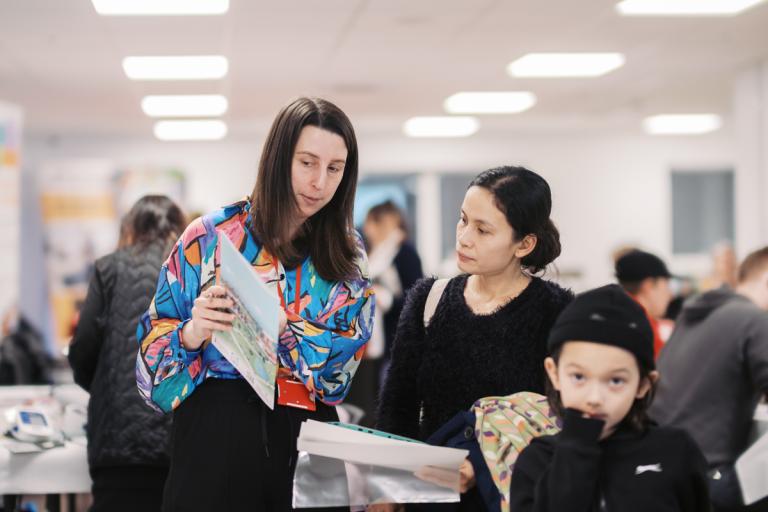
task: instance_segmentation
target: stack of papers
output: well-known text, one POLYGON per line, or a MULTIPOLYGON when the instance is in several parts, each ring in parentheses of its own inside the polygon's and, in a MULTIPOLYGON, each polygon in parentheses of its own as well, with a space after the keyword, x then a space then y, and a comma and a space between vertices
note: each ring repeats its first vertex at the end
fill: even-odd
POLYGON ((308 420, 302 424, 297 446, 299 451, 304 451, 308 453, 341 460, 355 464, 372 465, 415 472, 427 466, 458 472, 460 466, 468 455, 468 450, 434 446, 374 431, 353 425, 336 425, 308 420))
POLYGON ((302 425, 297 444, 299 452, 294 478, 293 508, 321 507, 364 506, 376 503, 454 503, 459 501, 459 468, 469 453, 465 450, 433 446, 387 433, 342 423, 323 423, 307 419, 302 425))

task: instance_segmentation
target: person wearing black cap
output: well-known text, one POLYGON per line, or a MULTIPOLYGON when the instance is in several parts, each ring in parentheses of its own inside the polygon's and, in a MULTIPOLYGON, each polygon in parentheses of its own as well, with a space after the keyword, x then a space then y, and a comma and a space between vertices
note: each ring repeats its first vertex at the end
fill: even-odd
POLYGON ((608 285, 579 295, 559 316, 548 337, 549 356, 544 363, 550 382, 548 396, 550 405, 563 421, 563 430, 557 435, 539 437, 523 450, 516 462, 511 480, 510 510, 517 512, 548 511, 590 512, 594 511, 653 512, 681 511, 700 512, 710 510, 704 457, 691 437, 682 430, 652 426, 646 412, 652 400, 658 375, 655 369, 652 332, 644 311, 617 285, 608 285))
POLYGON ((615 266, 616 277, 623 289, 638 303, 643 307, 653 332, 653 341, 654 357, 657 357, 663 345, 663 341, 659 333, 658 320, 662 319, 672 298, 669 282, 672 276, 663 261, 658 257, 650 253, 638 250, 631 250, 617 259, 615 266))

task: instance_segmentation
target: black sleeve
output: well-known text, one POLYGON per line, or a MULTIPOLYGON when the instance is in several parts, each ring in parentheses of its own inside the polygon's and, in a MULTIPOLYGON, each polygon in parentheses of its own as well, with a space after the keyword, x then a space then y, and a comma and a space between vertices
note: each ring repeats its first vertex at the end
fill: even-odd
POLYGON ((391 311, 400 311, 404 306, 408 291, 413 287, 418 280, 423 278, 423 274, 420 259, 414 247, 410 243, 405 243, 393 261, 401 283, 402 295, 393 297, 393 302, 390 308, 391 311))
POLYGON ((563 431, 555 437, 548 440, 534 440, 531 445, 522 451, 516 462, 510 484, 510 510, 517 512, 589 512, 595 504, 597 496, 601 451, 598 441, 604 422, 582 418, 578 412, 568 410, 565 415, 563 431))
POLYGON ((435 278, 426 278, 416 283, 407 296, 406 303, 400 316, 391 356, 391 361, 379 402, 377 416, 377 428, 384 431, 413 438, 418 438, 421 398, 418 393, 417 382, 418 370, 421 364, 424 336, 423 314, 426 300, 435 278))
POLYGON ((99 261, 95 267, 84 304, 81 309, 78 323, 69 348, 68 359, 73 371, 75 382, 88 392, 93 380, 100 351, 102 346, 104 315, 107 308, 108 299, 105 295, 105 283, 106 279, 103 261, 99 261))
POLYGON ((695 441, 686 432, 680 431, 683 439, 680 445, 684 447, 683 456, 683 461, 688 461, 690 469, 690 478, 681 480, 678 496, 681 507, 680 512, 706 512, 711 510, 707 473, 708 466, 706 461, 695 441))
POLYGON ((420 259, 414 247, 409 243, 404 243, 393 261, 398 274, 404 294, 404 296, 418 280, 423 278, 423 273, 420 259))
POLYGON ((467 458, 472 465, 475 476, 475 485, 489 512, 499 511, 501 497, 486 462, 475 434, 476 414, 471 411, 461 411, 444 424, 425 441, 429 444, 469 450, 467 458))

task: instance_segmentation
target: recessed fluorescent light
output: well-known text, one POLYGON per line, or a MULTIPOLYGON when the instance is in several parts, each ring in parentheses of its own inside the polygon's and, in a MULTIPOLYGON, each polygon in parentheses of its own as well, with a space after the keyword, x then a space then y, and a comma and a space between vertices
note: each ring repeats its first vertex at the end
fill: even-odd
POLYGON ((154 95, 144 97, 141 104, 145 114, 151 117, 213 117, 222 115, 228 110, 228 103, 227 98, 221 95, 154 95))
POLYGON ((702 134, 714 131, 720 128, 722 123, 720 116, 713 114, 665 114, 647 117, 643 122, 643 126, 646 132, 653 135, 677 135, 702 134))
POLYGON ((508 74, 514 77, 593 77, 603 75, 622 66, 625 60, 623 55, 619 53, 530 53, 510 63, 507 68, 508 74))
POLYGON ((471 135, 478 131, 479 127, 479 123, 477 119, 473 117, 451 116, 439 116, 435 117, 413 117, 406 121, 402 129, 406 135, 412 137, 466 137, 471 135))
POLYGON ((226 57, 220 56, 157 56, 133 57, 123 59, 123 67, 126 74, 130 79, 137 80, 193 80, 220 79, 228 73, 228 61, 226 57))
POLYGON ((448 113, 457 114, 509 114, 522 112, 531 108, 536 102, 536 96, 530 92, 522 91, 520 92, 459 92, 447 98, 444 102, 444 108, 448 113))
POLYGON ((204 15, 225 14, 229 8, 229 0, 92 0, 93 5, 98 14, 103 15, 204 15))
POLYGON ((766 0, 625 0, 616 4, 616 8, 622 15, 631 16, 731 16, 739 13, 765 1, 766 0))
POLYGON ((157 138, 164 141, 199 140, 219 140, 226 136, 227 132, 227 127, 225 123, 219 120, 196 120, 194 121, 158 121, 154 127, 154 133, 157 138))

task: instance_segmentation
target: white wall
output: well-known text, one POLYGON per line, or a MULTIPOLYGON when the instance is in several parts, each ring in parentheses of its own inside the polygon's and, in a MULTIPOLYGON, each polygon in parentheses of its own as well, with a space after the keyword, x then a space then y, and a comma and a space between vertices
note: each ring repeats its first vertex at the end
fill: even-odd
MULTIPOLYGON (((608 133, 596 131, 525 134, 493 135, 457 140, 414 140, 401 137, 360 133, 361 168, 364 174, 417 172, 427 175, 443 172, 477 173, 489 167, 504 164, 523 164, 542 174, 549 182, 553 191, 554 218, 561 231, 564 250, 558 265, 562 270, 581 269, 585 278, 579 287, 597 285, 611 280, 610 252, 620 244, 636 244, 667 258, 674 272, 706 272, 707 257, 671 258, 671 238, 670 169, 720 170, 735 167, 734 145, 728 129, 707 136, 660 138, 629 132, 608 133)), ((25 145, 25 167, 33 170, 47 159, 65 157, 91 157, 110 158, 118 165, 172 165, 188 171, 188 208, 207 210, 248 194, 253 186, 262 136, 252 141, 234 140, 216 143, 163 143, 145 140, 121 140, 93 137, 50 139, 30 136, 25 145)), ((435 271, 439 252, 439 227, 432 207, 425 207, 420 214, 420 232, 431 236, 420 244, 428 271, 435 271)), ((439 181, 428 177, 419 186, 420 201, 436 201, 439 181)), ((754 247, 738 247, 742 254, 754 247)))
MULTIPOLYGON (((564 271, 580 269, 584 272, 583 286, 592 286, 612 280, 610 252, 621 244, 636 244, 667 259, 674 271, 682 273, 705 273, 709 259, 705 256, 671 257, 671 186, 670 169, 720 170, 735 166, 731 139, 727 131, 714 135, 695 137, 654 138, 638 134, 597 134, 515 135, 505 138, 442 142, 426 142, 398 144, 396 140, 380 140, 370 147, 368 156, 382 169, 419 170, 434 172, 479 172, 488 167, 505 163, 521 163, 542 174, 549 182, 553 192, 554 218, 561 232, 563 253, 557 265, 564 271)), ((429 217, 422 217, 422 232, 429 217)))

